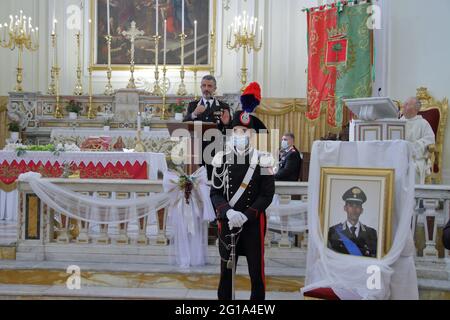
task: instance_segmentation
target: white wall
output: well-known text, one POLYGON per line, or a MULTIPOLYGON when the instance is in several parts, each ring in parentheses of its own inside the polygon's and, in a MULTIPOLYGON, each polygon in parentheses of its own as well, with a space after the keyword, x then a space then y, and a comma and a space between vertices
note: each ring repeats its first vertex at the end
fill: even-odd
MULTIPOLYGON (((389 62, 388 91, 390 96, 403 100, 416 94, 416 88, 423 86, 427 87, 432 95, 440 100, 446 97, 450 98, 450 41, 448 35, 450 28, 450 0, 431 0, 426 2, 419 0, 395 0, 391 2, 390 14, 390 39, 389 62)), ((444 179, 446 184, 450 184, 450 117, 445 137, 444 156, 444 179)))

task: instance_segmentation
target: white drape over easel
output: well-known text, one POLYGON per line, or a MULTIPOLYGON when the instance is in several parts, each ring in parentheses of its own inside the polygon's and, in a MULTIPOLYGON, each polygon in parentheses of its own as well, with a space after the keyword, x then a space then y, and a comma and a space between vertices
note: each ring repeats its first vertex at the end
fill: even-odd
POLYGON ((342 299, 418 299, 417 275, 415 270, 414 259, 415 250, 410 225, 414 207, 414 188, 415 168, 412 159, 412 149, 409 142, 399 141, 359 142, 333 142, 329 141, 315 142, 312 151, 308 195, 308 219, 309 237, 305 286, 301 292, 306 292, 317 288, 330 287, 342 299), (324 245, 319 218, 320 176, 321 167, 395 168, 395 200, 393 218, 393 241, 391 249, 381 260, 358 257, 337 253, 329 249, 324 245), (375 265, 381 270, 381 289, 368 289, 367 281, 370 274, 367 273, 368 267, 375 265))
POLYGON ((205 168, 202 167, 191 176, 195 179, 195 184, 190 199, 189 204, 186 203, 183 190, 178 187, 179 178, 175 173, 167 172, 164 176, 163 186, 165 193, 169 195, 170 199, 170 203, 168 211, 168 223, 171 227, 173 231, 173 236, 170 242, 170 257, 172 257, 171 263, 184 268, 203 265, 206 263, 208 240, 208 228, 209 222, 215 220, 214 210, 210 198, 210 188, 207 184, 207 173, 205 168))

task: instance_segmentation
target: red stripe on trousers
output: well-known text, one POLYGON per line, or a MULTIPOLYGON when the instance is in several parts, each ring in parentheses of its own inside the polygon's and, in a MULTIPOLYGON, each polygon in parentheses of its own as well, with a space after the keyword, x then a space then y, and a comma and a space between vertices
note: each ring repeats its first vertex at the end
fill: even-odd
POLYGON ((264 269, 264 258, 265 240, 264 242, 265 234, 265 227, 266 229, 265 222, 265 218, 264 213, 260 213, 260 230, 261 250, 261 270, 262 280, 264 285, 264 289, 266 289, 265 274, 264 269))

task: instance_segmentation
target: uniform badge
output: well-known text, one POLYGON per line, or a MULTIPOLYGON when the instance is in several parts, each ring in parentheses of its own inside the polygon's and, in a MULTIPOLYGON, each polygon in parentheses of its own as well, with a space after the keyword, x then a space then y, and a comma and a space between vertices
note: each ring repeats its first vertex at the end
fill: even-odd
POLYGON ((245 126, 249 125, 250 121, 250 114, 246 113, 248 112, 243 112, 240 116, 240 122, 245 126))

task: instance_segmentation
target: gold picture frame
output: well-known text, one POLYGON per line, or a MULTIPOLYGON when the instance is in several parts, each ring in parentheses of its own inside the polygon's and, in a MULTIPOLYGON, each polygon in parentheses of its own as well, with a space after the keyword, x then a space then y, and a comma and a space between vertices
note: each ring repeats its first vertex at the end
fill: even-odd
POLYGON ((321 171, 320 184, 320 207, 319 217, 325 246, 334 251, 342 254, 359 255, 365 258, 373 258, 380 259, 388 253, 392 245, 392 228, 394 197, 394 188, 395 173, 394 169, 334 167, 322 167, 321 171), (359 215, 351 211, 353 206, 358 207, 360 204, 359 215), (374 230, 376 238, 376 248, 373 247, 373 234, 374 230), (349 226, 356 226, 351 234, 349 226), (359 222, 355 224, 348 222, 355 219, 359 222))
MULTIPOLYGON (((208 46, 208 63, 195 66, 185 59, 185 70, 190 71, 209 71, 213 74, 215 64, 217 48, 217 35, 216 31, 217 17, 217 0, 190 0, 191 2, 198 1, 207 1, 209 4, 209 28, 207 44, 208 46)), ((99 1, 102 3, 107 0, 90 0, 89 16, 91 21, 89 33, 90 34, 89 43, 89 53, 93 62, 93 71, 107 71, 108 67, 106 63, 97 63, 98 59, 97 55, 99 50, 96 44, 100 42, 106 47, 106 40, 102 39, 98 39, 98 35, 99 31, 97 15, 99 1)), ((160 16, 159 21, 159 34, 161 38, 159 44, 159 49, 160 53, 159 60, 159 64, 162 65, 163 55, 162 56, 163 44, 163 20, 160 16)), ((111 67, 113 71, 129 71, 130 67, 128 62, 120 63, 121 64, 114 63, 114 54, 113 54, 111 67)), ((154 64, 139 64, 136 58, 135 70, 149 70, 154 69, 154 64)), ((170 62, 170 58, 168 57, 167 71, 180 69, 180 65, 172 64, 170 62)), ((200 21, 199 22, 199 37, 201 32, 200 21)), ((202 48, 200 42, 198 45, 198 51, 202 48)), ((153 57, 155 53, 149 53, 149 57, 153 57)), ((118 1, 130 2, 130 0, 115 0, 118 1)), ((160 5, 164 2, 159 0, 160 5)), ((184 32, 188 33, 187 28, 184 32)), ((114 46, 111 51, 114 52, 114 46)), ((140 24, 136 27, 140 28, 140 24)), ((154 36, 152 34, 146 36, 154 36)), ((193 37, 193 35, 188 36, 193 37)), ((154 47, 149 48, 154 49, 154 47)))

